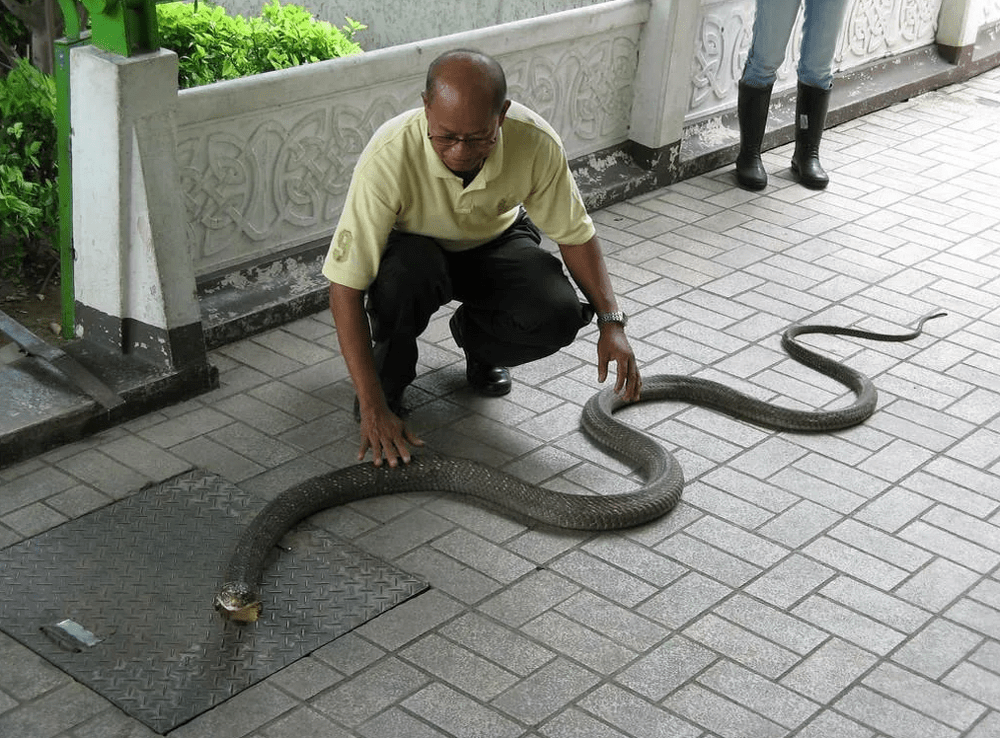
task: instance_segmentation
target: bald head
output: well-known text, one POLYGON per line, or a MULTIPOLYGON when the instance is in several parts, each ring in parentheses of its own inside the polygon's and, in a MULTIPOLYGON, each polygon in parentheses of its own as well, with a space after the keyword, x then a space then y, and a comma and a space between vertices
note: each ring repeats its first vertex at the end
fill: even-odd
POLYGON ((438 94, 462 97, 474 105, 488 105, 491 113, 497 116, 503 110, 507 95, 506 79, 502 68, 496 60, 480 52, 469 49, 459 49, 443 53, 431 63, 428 70, 424 95, 425 104, 431 105, 438 94))

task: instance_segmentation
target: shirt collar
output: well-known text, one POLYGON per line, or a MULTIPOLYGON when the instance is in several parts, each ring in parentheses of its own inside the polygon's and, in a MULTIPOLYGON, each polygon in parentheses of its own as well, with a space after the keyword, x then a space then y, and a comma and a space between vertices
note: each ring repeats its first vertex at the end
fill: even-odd
MULTIPOLYGON (((480 171, 465 190, 471 190, 484 189, 487 182, 497 178, 502 167, 504 142, 503 133, 503 126, 500 127, 496 144, 484 163, 480 171)), ((429 131, 425 112, 421 109, 420 115, 418 116, 420 133, 423 141, 423 149, 430 173, 437 178, 461 181, 459 177, 447 168, 434 150, 428 135, 429 131)))

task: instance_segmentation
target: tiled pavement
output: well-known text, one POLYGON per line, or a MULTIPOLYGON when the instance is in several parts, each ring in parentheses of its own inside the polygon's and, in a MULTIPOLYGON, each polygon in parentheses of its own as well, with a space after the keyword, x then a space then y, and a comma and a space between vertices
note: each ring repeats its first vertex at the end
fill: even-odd
MULTIPOLYGON (((728 171, 713 172, 594 213, 645 373, 685 373, 722 379, 763 396, 815 407, 846 402, 836 386, 783 357, 777 338, 786 324, 804 319, 889 330, 939 306, 949 311, 912 344, 875 344, 846 339, 810 339, 874 378, 881 394, 877 414, 861 427, 820 436, 769 432, 681 403, 646 405, 625 412, 677 454, 689 479, 682 503, 668 517, 637 530, 595 535, 532 529, 459 500, 432 494, 375 499, 319 516, 328 529, 430 581, 434 587, 171 733, 177 738, 389 737, 689 738, 927 738, 1000 737, 1000 69, 845 124, 826 134, 823 157, 834 178, 827 192, 808 192, 787 179, 788 145, 765 155, 773 182, 762 194, 737 190, 728 171)), ((267 496, 306 476, 353 461, 357 440, 350 412, 352 393, 328 315, 320 314, 214 352, 223 385, 217 391, 0 472, 0 545, 10 545, 195 464, 253 491, 267 496)), ((450 339, 445 310, 427 331, 412 423, 433 448, 480 459, 550 487, 601 492, 636 485, 628 469, 592 449, 576 429, 581 405, 595 389, 594 330, 551 359, 517 369, 515 391, 504 400, 478 400, 464 388, 462 357, 450 339)), ((0 635, 0 735, 21 738, 125 738, 150 731, 5 636, 0 635)))

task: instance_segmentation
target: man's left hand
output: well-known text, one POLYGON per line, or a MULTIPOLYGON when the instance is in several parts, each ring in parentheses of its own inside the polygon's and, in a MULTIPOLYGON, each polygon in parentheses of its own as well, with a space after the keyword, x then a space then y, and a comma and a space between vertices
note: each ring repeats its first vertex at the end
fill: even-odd
POLYGON ((633 402, 639 399, 641 390, 641 379, 635 357, 622 326, 615 324, 602 325, 598 345, 598 381, 603 383, 607 377, 610 362, 614 361, 618 367, 614 390, 625 402, 633 402))

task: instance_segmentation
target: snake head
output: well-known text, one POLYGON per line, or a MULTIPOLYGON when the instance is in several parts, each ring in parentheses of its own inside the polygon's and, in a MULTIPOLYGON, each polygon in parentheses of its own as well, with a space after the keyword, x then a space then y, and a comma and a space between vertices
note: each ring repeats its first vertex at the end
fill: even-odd
POLYGON ((213 606, 224 618, 240 622, 256 622, 260 616, 262 611, 262 605, 256 592, 244 583, 234 582, 226 582, 221 588, 214 598, 213 606))

